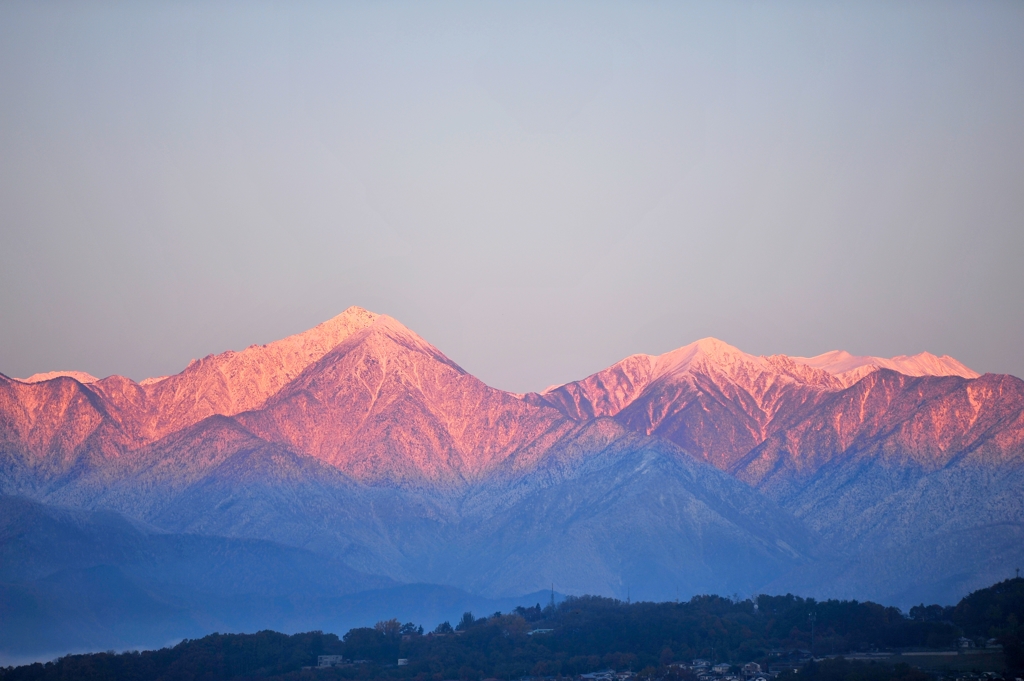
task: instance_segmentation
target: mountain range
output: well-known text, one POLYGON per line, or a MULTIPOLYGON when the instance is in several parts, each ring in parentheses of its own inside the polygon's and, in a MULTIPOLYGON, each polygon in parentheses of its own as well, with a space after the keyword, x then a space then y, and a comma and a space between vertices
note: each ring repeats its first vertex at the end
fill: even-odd
POLYGON ((195 360, 179 374, 140 381, 65 371, 17 379, 0 375, 0 487, 7 538, 0 573, 11 604, 67 588, 67 575, 100 570, 105 579, 127 580, 174 611, 180 637, 217 621, 257 627, 260 621, 195 610, 210 599, 302 597, 303 603, 373 592, 385 618, 388 592, 428 584, 479 599, 512 599, 547 589, 661 600, 705 593, 799 592, 820 597, 868 598, 904 606, 923 601, 947 603, 1009 574, 1024 556, 1024 382, 1013 376, 975 373, 951 357, 857 357, 837 350, 817 357, 751 356, 717 339, 704 339, 659 356, 635 355, 582 380, 523 395, 488 387, 394 319, 352 307, 332 320, 284 340, 195 360), (131 550, 107 546, 105 536, 131 536, 131 550), (181 546, 188 546, 190 567, 183 567, 181 546))

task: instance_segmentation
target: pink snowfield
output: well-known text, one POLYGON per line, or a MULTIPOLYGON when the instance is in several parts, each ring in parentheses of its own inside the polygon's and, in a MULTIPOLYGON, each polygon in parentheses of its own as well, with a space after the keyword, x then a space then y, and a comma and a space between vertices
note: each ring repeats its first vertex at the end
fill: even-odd
POLYGON ((865 411, 863 400, 829 401, 880 369, 891 369, 906 377, 959 377, 974 380, 979 375, 952 358, 924 354, 889 359, 853 356, 839 350, 812 358, 751 355, 714 338, 706 338, 658 356, 635 354, 585 379, 528 395, 517 395, 489 387, 460 368, 437 349, 392 318, 353 307, 325 323, 282 340, 194 360, 181 373, 138 383, 117 375, 101 379, 73 372, 39 374, 24 380, 0 378, 0 437, 28 465, 60 473, 84 456, 128 460, 140 450, 213 417, 228 417, 253 438, 317 458, 357 480, 373 484, 412 483, 445 488, 472 484, 509 465, 542 460, 550 448, 589 421, 614 418, 618 428, 670 440, 691 455, 729 472, 752 450, 784 430, 788 432, 829 405, 844 433, 857 431, 857 424, 881 423, 875 410, 892 410, 918 393, 931 399, 931 418, 940 418, 946 401, 956 413, 943 428, 916 427, 903 433, 900 443, 935 452, 937 438, 961 442, 955 433, 976 431, 961 405, 989 400, 988 415, 1016 407, 1018 392, 969 389, 959 384, 925 390, 906 384, 865 411))

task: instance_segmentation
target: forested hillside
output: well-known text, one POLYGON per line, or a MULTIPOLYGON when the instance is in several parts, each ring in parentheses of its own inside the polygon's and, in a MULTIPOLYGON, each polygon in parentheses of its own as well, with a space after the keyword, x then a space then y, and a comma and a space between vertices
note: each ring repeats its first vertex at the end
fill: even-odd
MULTIPOLYGON (((156 651, 65 656, 51 663, 9 668, 0 672, 1 681, 85 679, 142 680, 282 678, 409 679, 428 681, 570 676, 608 668, 633 671, 649 678, 689 674, 670 665, 699 658, 736 665, 750 661, 795 666, 812 656, 821 657, 867 650, 952 648, 960 636, 976 639, 979 645, 996 636, 1005 646, 1010 669, 1020 667, 1020 622, 1024 621, 1024 579, 1017 578, 971 594, 954 607, 918 605, 906 616, 895 608, 867 602, 804 599, 796 596, 764 596, 740 601, 704 595, 682 603, 630 603, 599 597, 570 598, 562 602, 479 617, 466 613, 454 627, 445 622, 427 634, 417 624, 386 620, 371 628, 353 629, 343 636, 314 632, 288 636, 269 631, 246 635, 216 634, 156 651), (317 664, 318 655, 342 655, 349 663, 330 669, 303 670, 317 664), (397 666, 398 658, 408 659, 408 665, 397 666)), ((920 677, 907 667, 874 667, 829 661, 807 668, 807 678, 837 679, 860 678, 878 680, 920 677)))

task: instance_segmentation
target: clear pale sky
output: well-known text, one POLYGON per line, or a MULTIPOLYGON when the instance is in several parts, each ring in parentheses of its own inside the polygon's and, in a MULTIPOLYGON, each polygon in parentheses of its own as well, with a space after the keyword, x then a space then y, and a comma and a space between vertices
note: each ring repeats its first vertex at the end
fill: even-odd
POLYGON ((522 392, 585 376, 633 352, 659 353, 713 335, 754 354, 814 355, 837 347, 859 354, 949 353, 976 370, 1024 375, 1024 2, 464 3, 0 2, 0 371, 12 377, 61 368, 141 378, 180 371, 192 357, 269 341, 306 329, 356 304, 397 318, 490 385, 522 392))

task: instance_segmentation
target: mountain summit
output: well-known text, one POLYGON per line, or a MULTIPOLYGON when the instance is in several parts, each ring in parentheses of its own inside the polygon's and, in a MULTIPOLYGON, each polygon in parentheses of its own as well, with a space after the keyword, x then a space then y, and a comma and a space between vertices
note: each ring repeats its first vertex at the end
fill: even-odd
POLYGON ((562 430, 557 412, 528 405, 510 394, 488 387, 391 317, 381 316, 343 341, 310 366, 269 400, 262 410, 241 416, 240 422, 260 436, 307 453, 362 481, 459 485, 481 477, 514 452, 562 430))

